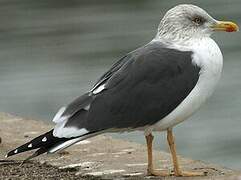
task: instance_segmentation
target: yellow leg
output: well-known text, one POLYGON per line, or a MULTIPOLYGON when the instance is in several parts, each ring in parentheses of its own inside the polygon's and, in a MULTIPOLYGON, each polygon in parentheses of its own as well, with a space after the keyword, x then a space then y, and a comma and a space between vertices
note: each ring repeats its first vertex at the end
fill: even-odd
POLYGON ((148 175, 159 176, 168 176, 170 175, 168 171, 164 171, 154 170, 153 163, 152 147, 152 143, 154 138, 152 134, 148 134, 150 135, 146 136, 147 149, 148 155, 148 164, 147 173, 148 175))
POLYGON ((178 160, 176 150, 175 141, 172 131, 172 129, 168 129, 167 132, 167 139, 171 153, 173 162, 174 171, 174 175, 177 176, 201 176, 206 175, 202 172, 193 172, 181 171, 178 160))

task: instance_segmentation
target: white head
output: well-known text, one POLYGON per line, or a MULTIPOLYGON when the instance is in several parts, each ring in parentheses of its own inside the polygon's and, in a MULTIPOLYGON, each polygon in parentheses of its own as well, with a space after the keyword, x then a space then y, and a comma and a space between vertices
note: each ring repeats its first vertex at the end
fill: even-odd
POLYGON ((231 22, 218 21, 213 18, 204 10, 194 5, 188 4, 183 4, 174 7, 167 12, 161 21, 158 30, 157 37, 163 39, 167 39, 170 41, 185 41, 192 38, 200 38, 209 36, 215 31, 225 31, 230 32, 238 30, 238 26, 231 22))

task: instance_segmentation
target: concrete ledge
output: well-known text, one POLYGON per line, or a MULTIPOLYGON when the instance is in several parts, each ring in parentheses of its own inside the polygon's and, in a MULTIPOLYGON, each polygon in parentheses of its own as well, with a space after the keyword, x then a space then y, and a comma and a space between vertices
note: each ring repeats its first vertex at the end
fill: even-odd
MULTIPOLYGON (((28 120, 6 114, 0 113, 0 135, 2 139, 0 146, 0 179, 33 179, 31 178, 44 179, 64 178, 73 179, 158 179, 158 178, 146 176, 146 147, 137 143, 129 142, 101 135, 81 142, 60 153, 40 156, 22 166, 18 165, 22 159, 26 158, 31 153, 24 153, 12 158, 15 161, 5 161, 4 156, 8 150, 12 149, 28 141, 53 127, 40 121, 28 120)), ((181 161, 181 166, 186 170, 206 171, 207 176, 202 177, 190 178, 193 179, 241 179, 241 172, 222 167, 215 165, 180 157, 181 161)), ((171 162, 170 155, 164 152, 156 151, 155 150, 154 155, 156 162, 156 167, 163 169, 168 169, 171 171, 172 166, 171 162)), ((187 179, 185 178, 167 177, 163 179, 187 179)))

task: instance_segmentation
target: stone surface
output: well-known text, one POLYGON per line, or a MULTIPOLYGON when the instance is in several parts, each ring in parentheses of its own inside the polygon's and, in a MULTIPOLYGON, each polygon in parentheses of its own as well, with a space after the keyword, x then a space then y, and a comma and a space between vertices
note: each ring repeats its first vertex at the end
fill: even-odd
MULTIPOLYGON (((24 153, 10 158, 7 162, 4 157, 6 152, 28 141, 53 127, 40 121, 28 120, 2 113, 0 116, 0 135, 2 139, 2 143, 0 145, 0 178, 7 179, 30 179, 34 177, 40 179, 68 178, 69 179, 158 179, 160 178, 146 176, 146 167, 147 163, 146 147, 142 145, 135 143, 117 139, 102 135, 80 142, 73 146, 57 154, 49 154, 38 157, 22 166, 19 166, 20 161, 30 155, 30 152, 24 153), (51 174, 47 173, 49 168, 51 170, 51 174), (6 174, 6 168, 8 171, 6 174), (26 169, 28 169, 27 174, 26 169)), ((192 179, 238 179, 241 173, 230 169, 221 167, 217 165, 209 164, 199 161, 195 161, 190 159, 179 157, 182 168, 188 170, 202 171, 206 172, 206 176, 191 178, 192 179)), ((171 160, 169 154, 164 152, 154 151, 155 164, 158 169, 168 169, 171 173, 172 167, 171 160)), ((185 177, 178 177, 169 176, 162 179, 188 179, 185 177)))

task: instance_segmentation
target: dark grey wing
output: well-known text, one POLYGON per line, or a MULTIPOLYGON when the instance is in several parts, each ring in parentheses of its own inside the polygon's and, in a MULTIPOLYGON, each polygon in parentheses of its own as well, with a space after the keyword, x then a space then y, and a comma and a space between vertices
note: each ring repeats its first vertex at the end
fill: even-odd
POLYGON ((93 87, 91 91, 93 91, 98 88, 101 84, 105 83, 105 81, 109 79, 112 75, 113 77, 113 74, 119 70, 123 65, 124 64, 130 59, 127 58, 127 54, 126 56, 122 57, 120 60, 113 64, 111 68, 99 78, 99 79, 93 87))
POLYGON ((73 123, 73 121, 70 117, 74 115, 75 113, 80 112, 77 114, 81 114, 83 117, 83 114, 86 114, 86 109, 88 109, 90 105, 94 98, 93 94, 91 93, 97 89, 113 76, 113 74, 117 72, 127 61, 128 63, 129 58, 127 58, 127 55, 123 57, 118 61, 114 64, 112 66, 107 72, 103 74, 95 84, 90 92, 87 93, 79 97, 72 102, 68 105, 66 107, 62 107, 59 111, 55 116, 53 121, 56 122, 58 122, 60 118, 64 119, 69 118, 70 120, 68 121, 73 123), (62 118, 65 117, 67 118, 62 118))
POLYGON ((195 86, 199 77, 200 68, 192 63, 192 52, 184 51, 180 51, 168 48, 159 43, 151 43, 127 55, 121 62, 115 71, 111 71, 111 75, 103 77, 108 77, 94 88, 99 88, 102 84, 104 87, 99 93, 89 95, 93 98, 88 109, 85 113, 85 117, 80 111, 74 114, 65 125, 65 127, 75 127, 79 129, 84 128, 90 131, 99 131, 108 129, 123 128, 136 128, 154 124, 166 116, 176 108, 188 95, 195 86))

